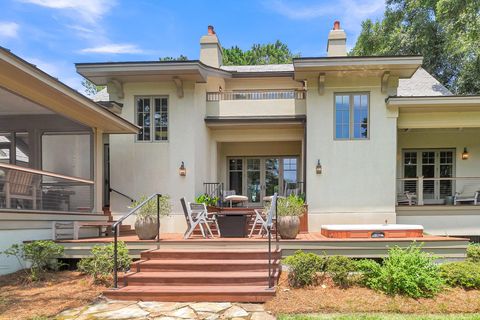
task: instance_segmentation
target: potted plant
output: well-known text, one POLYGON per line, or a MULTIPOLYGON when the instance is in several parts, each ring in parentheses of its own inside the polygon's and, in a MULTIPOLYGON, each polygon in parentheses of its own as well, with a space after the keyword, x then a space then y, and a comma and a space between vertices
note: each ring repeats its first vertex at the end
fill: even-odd
POLYGON ((195 202, 198 203, 203 203, 207 206, 207 210, 210 212, 219 210, 217 208, 217 207, 219 200, 219 198, 217 197, 212 197, 207 194, 203 194, 195 198, 195 202))
POLYGON ((295 239, 299 232, 300 222, 300 218, 305 212, 304 200, 300 197, 292 194, 285 198, 278 198, 277 203, 277 213, 278 219, 277 224, 278 232, 282 239, 295 239))
MULTIPOLYGON (((153 198, 145 204, 137 211, 136 216, 135 227, 135 231, 137 235, 140 240, 148 240, 155 239, 158 233, 157 224, 157 198, 153 198)), ((168 216, 170 213, 172 208, 169 196, 162 196, 159 198, 160 206, 160 216, 168 216)), ((147 199, 147 196, 142 196, 139 201, 135 201, 130 208, 134 208, 147 199)))

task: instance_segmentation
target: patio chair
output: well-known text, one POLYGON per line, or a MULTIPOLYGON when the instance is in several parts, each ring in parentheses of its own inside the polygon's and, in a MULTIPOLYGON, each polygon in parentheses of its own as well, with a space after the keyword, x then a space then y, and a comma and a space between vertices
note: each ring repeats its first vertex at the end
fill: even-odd
POLYGON ((403 204, 407 204, 410 206, 417 204, 417 198, 416 194, 409 191, 405 191, 404 193, 397 198, 397 203, 398 205, 403 204))
POLYGON ((477 205, 480 199, 480 185, 476 184, 467 184, 465 185, 464 185, 461 192, 456 192, 454 196, 454 205, 457 205, 458 203, 469 202, 473 202, 474 205, 477 205))
POLYGON ((187 229, 184 235, 184 239, 188 239, 191 235, 197 226, 199 226, 201 232, 204 239, 206 236, 204 228, 205 227, 210 235, 213 237, 213 234, 209 226, 209 224, 206 207, 204 204, 196 204, 186 203, 185 198, 181 198, 181 202, 185 217, 187 225, 187 229))
MULTIPOLYGON (((6 179, 2 192, 5 196, 5 203, 7 208, 12 208, 11 205, 12 199, 28 200, 32 201, 32 209, 37 209, 37 190, 39 187, 39 179, 35 179, 34 175, 31 173, 20 171, 12 170, 6 173, 6 179)), ((24 209, 24 204, 20 205, 17 200, 17 209, 24 209)))
POLYGON ((261 235, 263 238, 263 232, 268 233, 268 224, 272 222, 275 214, 278 196, 276 192, 272 197, 271 200, 271 205, 267 214, 265 215, 262 209, 255 209, 255 219, 249 235, 249 238, 251 238, 257 224, 260 224, 260 229, 258 235, 261 235))

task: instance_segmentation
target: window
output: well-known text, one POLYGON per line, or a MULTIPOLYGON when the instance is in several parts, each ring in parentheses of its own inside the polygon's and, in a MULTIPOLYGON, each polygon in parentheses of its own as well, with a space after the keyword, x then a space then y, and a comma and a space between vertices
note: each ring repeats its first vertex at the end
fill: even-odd
POLYGON ((26 167, 29 167, 30 163, 30 153, 29 136, 27 132, 10 132, 6 133, 0 133, 0 162, 13 164, 26 167))
POLYGON ((168 141, 168 101, 167 97, 136 97, 136 117, 137 125, 141 127, 141 128, 137 136, 137 141, 168 141))
POLYGON ((335 94, 335 139, 367 139, 369 136, 369 93, 353 93, 351 94, 335 94))

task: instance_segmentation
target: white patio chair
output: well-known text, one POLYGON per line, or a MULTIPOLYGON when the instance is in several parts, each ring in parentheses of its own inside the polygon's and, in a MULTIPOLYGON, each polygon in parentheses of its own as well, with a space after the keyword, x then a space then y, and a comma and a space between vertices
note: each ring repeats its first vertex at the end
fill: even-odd
POLYGON ((276 192, 272 197, 271 200, 271 205, 268 212, 266 216, 264 214, 262 209, 255 209, 255 219, 249 235, 249 238, 251 238, 257 224, 260 224, 260 229, 258 235, 261 235, 263 238, 263 233, 267 234, 268 232, 268 228, 267 228, 269 221, 271 222, 274 218, 276 207, 278 196, 276 192))
POLYGON ((198 225, 203 236, 205 239, 206 235, 204 228, 204 226, 212 238, 213 234, 209 226, 208 216, 206 206, 203 204, 196 204, 186 203, 185 198, 181 198, 181 202, 185 217, 187 225, 187 229, 184 235, 184 239, 188 239, 191 235, 198 225), (191 208, 193 204, 193 209, 191 208))
POLYGON ((473 202, 474 205, 477 205, 480 199, 480 185, 476 184, 467 184, 465 185, 464 185, 461 192, 456 192, 454 196, 454 205, 457 205, 458 203, 469 202, 473 202))
POLYGON ((405 191, 403 194, 403 195, 398 196, 397 200, 397 204, 407 204, 410 206, 417 204, 417 198, 416 194, 409 191, 405 191))

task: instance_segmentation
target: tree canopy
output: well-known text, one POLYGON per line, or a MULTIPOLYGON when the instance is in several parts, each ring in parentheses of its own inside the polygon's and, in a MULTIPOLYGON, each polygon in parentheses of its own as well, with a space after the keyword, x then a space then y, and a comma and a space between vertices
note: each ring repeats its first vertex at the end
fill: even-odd
POLYGON ((161 57, 160 56, 159 61, 184 61, 188 60, 188 57, 181 54, 177 58, 169 56, 165 57, 161 57))
POLYGON ((244 51, 237 46, 233 46, 230 48, 223 48, 223 65, 252 65, 275 64, 280 64, 291 63, 293 58, 301 56, 298 54, 293 54, 287 45, 278 40, 274 43, 260 44, 255 44, 249 49, 244 51))
POLYGON ((423 67, 454 93, 465 94, 480 94, 480 0, 386 0, 386 8, 383 19, 374 22, 369 19, 362 22, 362 30, 355 46, 349 54, 353 55, 424 55, 423 67))

